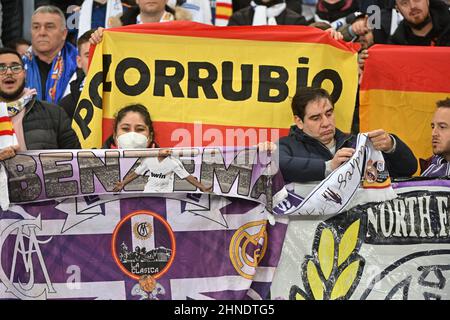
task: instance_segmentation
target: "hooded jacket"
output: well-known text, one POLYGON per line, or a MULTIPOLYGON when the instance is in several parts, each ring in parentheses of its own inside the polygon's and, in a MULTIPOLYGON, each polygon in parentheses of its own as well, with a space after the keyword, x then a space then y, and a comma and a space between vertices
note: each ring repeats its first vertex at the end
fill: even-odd
POLYGON ((429 9, 433 26, 432 30, 427 35, 423 37, 415 35, 405 19, 400 23, 395 33, 389 38, 389 43, 400 45, 410 45, 433 46, 450 46, 450 15, 449 6, 441 0, 430 0, 429 5, 429 9))
MULTIPOLYGON (((326 146, 316 139, 310 136, 305 133, 295 125, 291 126, 289 135, 280 139, 278 143, 279 161, 280 169, 286 181, 291 182, 300 182, 319 181, 325 179, 325 162, 331 160, 334 156, 326 146)), ((392 135, 396 141, 396 148, 394 152, 390 153, 383 153, 387 168, 391 177, 399 177, 410 176, 416 172, 417 168, 417 161, 413 153, 407 145, 396 136, 392 135)), ((337 128, 335 133, 336 151, 342 148, 355 148, 356 144, 356 136, 344 133, 337 128)))

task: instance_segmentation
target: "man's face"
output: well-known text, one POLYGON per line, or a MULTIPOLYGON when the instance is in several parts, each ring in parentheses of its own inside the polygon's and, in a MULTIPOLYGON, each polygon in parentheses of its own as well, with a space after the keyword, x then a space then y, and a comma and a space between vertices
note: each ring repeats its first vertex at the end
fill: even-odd
POLYGON ((77 64, 78 68, 81 68, 86 76, 88 70, 89 54, 90 43, 88 42, 84 42, 86 43, 81 44, 79 48, 78 47, 77 64))
POLYGON ((405 19, 412 25, 417 25, 421 23, 428 17, 429 13, 429 0, 396 0, 396 7, 400 12, 405 19))
POLYGON ((439 107, 436 111, 433 117, 431 125, 432 131, 432 147, 434 155, 440 155, 447 159, 445 160, 450 160, 450 108, 444 107, 439 107))
POLYGON ((317 100, 311 101, 306 105, 304 120, 302 121, 298 116, 294 116, 294 120, 297 126, 310 136, 320 141, 322 144, 327 145, 333 141, 335 132, 335 124, 334 109, 329 100, 325 98, 322 98, 317 100))
POLYGON ((26 73, 24 72, 22 61, 14 54, 2 54, 0 57, 0 97, 6 100, 10 101, 15 100, 20 97, 24 89, 26 73), (2 73, 5 67, 12 67, 17 70, 13 72, 11 68, 6 68, 6 73, 2 73))
POLYGON ((136 0, 141 12, 149 14, 152 14, 161 13, 165 11, 165 6, 167 2, 167 0, 136 0))
POLYGON ((31 30, 32 40, 32 44, 33 50, 37 53, 43 54, 56 52, 63 47, 67 35, 67 31, 60 16, 56 14, 44 13, 38 13, 32 17, 31 30))

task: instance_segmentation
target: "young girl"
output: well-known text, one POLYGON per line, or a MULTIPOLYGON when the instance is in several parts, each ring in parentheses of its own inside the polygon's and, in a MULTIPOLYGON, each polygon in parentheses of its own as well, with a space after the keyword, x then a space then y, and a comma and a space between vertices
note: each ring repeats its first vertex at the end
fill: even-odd
MULTIPOLYGON (((170 149, 160 149, 156 157, 151 157, 143 158, 141 164, 122 181, 117 182, 114 191, 121 191, 128 183, 132 181, 140 175, 147 175, 148 179, 144 192, 173 192, 174 174, 177 174, 181 179, 185 179, 203 192, 208 192, 212 190, 212 187, 207 188, 193 176, 186 171, 180 160, 171 156, 172 152, 170 149)), ((152 148, 157 147, 154 138, 154 134, 152 122, 150 115, 145 107, 139 104, 135 104, 122 108, 118 113, 115 120, 113 136, 108 139, 106 144, 113 142, 118 148, 123 149, 152 148)))

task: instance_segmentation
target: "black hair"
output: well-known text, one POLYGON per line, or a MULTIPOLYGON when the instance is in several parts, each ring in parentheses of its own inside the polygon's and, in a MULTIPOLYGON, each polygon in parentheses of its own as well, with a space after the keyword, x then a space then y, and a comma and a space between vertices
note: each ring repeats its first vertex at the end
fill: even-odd
POLYGON ((19 53, 15 50, 10 48, 3 47, 5 48, 0 48, 0 56, 6 54, 12 54, 17 56, 19 60, 21 65, 23 66, 23 62, 21 57, 19 53))
POLYGON ((15 50, 17 50, 17 47, 20 45, 26 45, 31 46, 31 42, 23 38, 16 38, 8 42, 5 46, 6 47, 15 50))
POLYGON ((437 108, 445 107, 446 108, 450 108, 450 97, 447 97, 446 99, 438 101, 436 103, 437 108))
POLYGON ((77 46, 78 50, 80 50, 80 46, 84 44, 85 43, 89 42, 91 35, 96 31, 93 29, 87 31, 80 36, 77 41, 77 46))
POLYGON ((321 99, 327 99, 331 104, 334 108, 334 105, 329 94, 326 90, 322 88, 312 87, 304 87, 299 89, 293 98, 292 102, 291 107, 293 114, 299 117, 303 122, 305 115, 305 110, 308 103, 314 101, 321 99))
POLYGON ((155 139, 155 136, 152 119, 148 110, 144 105, 140 104, 133 104, 126 106, 119 110, 115 116, 113 130, 113 136, 116 136, 118 127, 118 125, 122 119, 126 116, 126 114, 130 112, 134 112, 139 113, 142 117, 149 130, 150 136, 150 137, 154 143, 155 139))

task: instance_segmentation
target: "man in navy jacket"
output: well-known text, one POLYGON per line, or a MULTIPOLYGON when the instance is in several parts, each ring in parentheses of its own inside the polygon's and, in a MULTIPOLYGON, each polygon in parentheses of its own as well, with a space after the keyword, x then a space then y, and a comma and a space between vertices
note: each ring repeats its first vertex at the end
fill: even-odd
MULTIPOLYGON (((356 136, 344 133, 335 127, 334 107, 328 92, 321 88, 306 87, 300 90, 294 97, 292 103, 292 108, 295 124, 291 128, 289 136, 281 138, 278 143, 279 163, 281 171, 286 181, 293 182, 299 182, 318 181, 322 180, 343 163, 350 159, 355 151, 356 141, 356 136)), ((417 171, 417 161, 411 149, 395 135, 389 134, 382 129, 369 132, 369 137, 375 148, 383 153, 387 168, 391 177, 401 177, 410 176, 417 171)))

